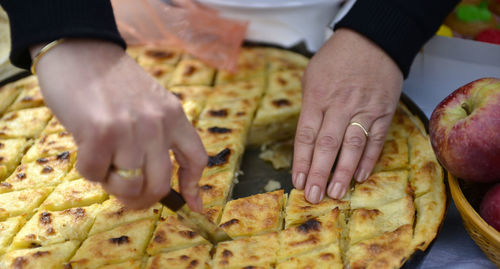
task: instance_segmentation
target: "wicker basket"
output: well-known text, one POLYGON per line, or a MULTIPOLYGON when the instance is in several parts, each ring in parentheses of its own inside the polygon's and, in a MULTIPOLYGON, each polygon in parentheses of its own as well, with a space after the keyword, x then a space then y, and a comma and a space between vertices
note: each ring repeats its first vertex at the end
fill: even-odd
POLYGON ((495 265, 500 268, 500 233, 484 221, 471 205, 464 195, 460 187, 459 180, 448 173, 448 177, 451 195, 461 216, 466 230, 475 242, 495 265))

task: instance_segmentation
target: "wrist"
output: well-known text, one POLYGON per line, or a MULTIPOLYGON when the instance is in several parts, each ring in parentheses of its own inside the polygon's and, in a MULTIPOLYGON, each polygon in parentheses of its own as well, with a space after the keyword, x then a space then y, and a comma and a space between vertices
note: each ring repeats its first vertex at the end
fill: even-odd
POLYGON ((43 62, 43 66, 51 65, 55 61, 57 62, 63 60, 79 58, 87 58, 89 57, 94 59, 105 58, 109 59, 113 58, 117 59, 126 54, 125 53, 124 49, 120 46, 112 42, 96 39, 69 38, 62 38, 51 42, 37 44, 30 47, 30 52, 32 60, 32 68, 31 66, 32 74, 38 68, 39 62, 43 62), (41 60, 47 58, 47 60, 41 60))

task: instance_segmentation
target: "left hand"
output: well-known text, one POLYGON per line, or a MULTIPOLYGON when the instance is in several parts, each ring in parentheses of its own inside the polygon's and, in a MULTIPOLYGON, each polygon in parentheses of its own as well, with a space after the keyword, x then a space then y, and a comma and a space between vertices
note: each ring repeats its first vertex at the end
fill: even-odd
POLYGON ((306 199, 312 203, 318 203, 323 199, 326 187, 328 196, 340 200, 348 190, 352 177, 358 182, 365 181, 373 169, 381 151, 401 92, 403 77, 402 73, 394 61, 378 46, 363 36, 349 29, 338 29, 310 61, 303 78, 303 95, 302 108, 295 139, 292 181, 297 189, 305 189, 306 199), (327 189, 328 181, 332 167, 337 158, 337 165, 327 189), (367 137, 362 128, 351 123, 358 122, 370 133, 367 137))

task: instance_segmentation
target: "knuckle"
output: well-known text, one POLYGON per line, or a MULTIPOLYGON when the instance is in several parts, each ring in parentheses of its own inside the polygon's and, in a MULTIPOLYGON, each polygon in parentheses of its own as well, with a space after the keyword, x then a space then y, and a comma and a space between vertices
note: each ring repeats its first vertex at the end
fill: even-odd
POLYGON ((320 182, 326 182, 328 179, 330 175, 330 170, 319 169, 315 169, 315 170, 310 172, 308 178, 311 178, 316 180, 320 182))
POLYGON ((362 149, 364 145, 364 137, 362 137, 358 135, 353 135, 345 138, 344 143, 344 145, 350 148, 357 150, 362 149))
POLYGON ((327 150, 325 151, 335 150, 339 148, 339 139, 335 137, 329 135, 325 135, 320 137, 317 142, 317 148, 318 146, 320 150, 327 150))
POLYGON ((297 142, 302 144, 309 145, 313 145, 314 143, 315 137, 315 133, 313 128, 309 127, 302 127, 297 130, 296 139, 297 142))
POLYGON ((310 164, 310 159, 302 157, 298 157, 298 155, 295 160, 294 165, 298 170, 306 172, 308 171, 310 164))
POLYGON ((338 182, 350 182, 352 178, 352 176, 354 172, 354 167, 341 166, 337 166, 334 172, 334 180, 338 182))
POLYGON ((381 132, 377 132, 370 134, 370 138, 369 136, 370 142, 379 147, 383 146, 383 145, 385 142, 386 134, 381 132))
POLYGON ((378 161, 378 156, 373 154, 367 154, 363 156, 363 161, 365 162, 374 164, 375 163, 378 161))

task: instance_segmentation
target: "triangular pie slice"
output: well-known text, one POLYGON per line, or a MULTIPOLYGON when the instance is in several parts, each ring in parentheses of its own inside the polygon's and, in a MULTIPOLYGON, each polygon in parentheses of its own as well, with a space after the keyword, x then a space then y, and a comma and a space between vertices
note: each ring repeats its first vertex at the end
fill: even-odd
POLYGON ((269 75, 268 92, 277 92, 291 90, 302 89, 302 79, 304 71, 300 69, 296 70, 287 70, 274 72, 269 75))
POLYGON ((354 209, 351 214, 348 225, 350 244, 355 244, 361 241, 376 237, 385 232, 391 232, 404 225, 413 224, 415 216, 415 210, 412 197, 408 196, 392 202, 372 209, 362 208, 354 209))
POLYGON ((198 122, 196 128, 204 146, 207 147, 213 147, 218 145, 222 145, 236 143, 234 144, 244 145, 246 142, 247 130, 245 130, 245 122, 229 122, 213 123, 204 121, 206 122, 198 122))
POLYGON ((394 171, 380 172, 373 174, 364 182, 355 184, 355 187, 351 197, 351 209, 364 208, 377 208, 377 207, 405 197, 411 192, 408 181, 408 170, 398 170, 394 171))
POLYGON ((212 249, 212 245, 206 244, 195 246, 188 248, 174 251, 167 253, 160 253, 150 257, 145 268, 147 269, 168 268, 176 268, 203 269, 210 268, 210 250, 212 249))
POLYGON ((390 139, 385 141, 382 151, 372 173, 382 171, 387 171, 401 169, 408 169, 409 167, 408 144, 408 140, 405 138, 401 138, 399 139, 390 139))
POLYGON ((343 266, 339 244, 333 243, 326 247, 314 250, 310 252, 300 255, 295 256, 285 261, 277 263, 276 269, 321 269, 325 268, 334 269, 340 269, 344 268, 343 266))
POLYGON ((365 240, 351 246, 346 253, 346 260, 345 262, 348 268, 371 268, 375 269, 382 268, 399 268, 404 264, 411 253, 413 252, 410 248, 410 244, 413 232, 412 224, 402 226, 395 231, 384 233, 377 237, 371 239, 365 240))
POLYGON ((181 51, 169 48, 152 46, 152 47, 145 46, 147 47, 132 46, 127 49, 127 53, 133 57, 141 66, 144 65, 158 64, 161 65, 169 65, 173 66, 177 64, 181 58, 182 54, 181 51))
POLYGON ((208 244, 209 242, 197 233, 193 231, 182 223, 177 217, 175 213, 166 208, 164 208, 162 212, 162 216, 157 223, 155 230, 146 251, 151 256, 161 252, 168 252, 186 248, 202 244, 208 244))
POLYGON ((144 64, 140 66, 148 73, 161 85, 165 88, 167 88, 170 82, 173 73, 175 68, 176 67, 168 65, 150 64, 144 64))
POLYGON ((125 262, 120 263, 116 264, 106 265, 98 268, 101 269, 141 269, 143 264, 142 260, 138 259, 132 259, 125 262))
POLYGON ((306 67, 309 62, 309 58, 305 57, 304 55, 287 50, 272 48, 267 48, 266 50, 268 59, 269 67, 269 71, 272 72, 283 70, 296 70, 294 69, 302 70, 306 67))
POLYGON ((25 214, 29 217, 33 214, 35 210, 49 194, 54 188, 48 187, 43 188, 30 189, 0 194, 0 222, 8 218, 17 216, 25 214))
POLYGON ((9 112, 28 108, 39 107, 44 105, 44 101, 39 85, 30 88, 22 89, 20 93, 17 97, 16 99, 8 109, 7 111, 9 112))
POLYGON ((12 171, 18 166, 24 153, 28 147, 32 144, 32 141, 25 138, 19 138, 15 139, 0 139, 0 180, 2 180, 9 176, 12 171))
POLYGON ((25 155, 22 160, 23 163, 30 162, 37 160, 37 159, 57 155, 63 152, 72 152, 77 150, 77 147, 72 136, 69 132, 58 132, 60 133, 55 133, 44 135, 37 139, 32 147, 28 151, 25 155))
POLYGON ((101 204, 101 209, 97 215, 94 224, 89 232, 89 236, 101 232, 109 230, 121 225, 143 219, 152 219, 156 220, 160 217, 162 206, 158 203, 151 207, 146 209, 140 210, 134 210, 127 208, 115 197, 112 197, 101 204))
POLYGON ((28 138, 33 138, 37 137, 44 128, 47 123, 52 116, 49 109, 46 107, 39 107, 37 108, 32 108, 15 111, 7 113, 3 115, 0 120, 0 138, 19 138, 23 137, 28 138))
POLYGON ((54 115, 47 124, 46 126, 41 133, 41 135, 45 135, 49 134, 54 133, 66 132, 66 129, 64 127, 54 115))
POLYGON ((179 62, 174 71, 171 78, 169 86, 190 85, 205 85, 207 86, 211 84, 213 80, 215 72, 214 68, 210 67, 199 60, 193 59, 184 59, 179 62))
POLYGON ((239 144, 233 143, 228 144, 224 144, 209 146, 205 148, 209 158, 207 166, 203 172, 203 176, 208 176, 225 171, 229 171, 233 173, 236 173, 239 167, 244 150, 244 146, 239 144))
POLYGON ((25 223, 26 221, 26 216, 21 215, 16 217, 10 218, 4 221, 0 222, 0 256, 2 256, 6 251, 12 240, 17 233, 25 223))
POLYGON ((77 153, 63 152, 58 155, 39 159, 32 162, 24 163, 18 166, 12 174, 3 183, 5 184, 0 186, 0 193, 14 190, 18 190, 48 186, 55 186, 62 182, 63 177, 73 165, 76 154, 77 153))
POLYGON ((0 87, 0 114, 3 114, 14 101, 20 93, 22 91, 14 85, 16 83, 11 83, 0 87))
POLYGON ((63 243, 43 247, 26 249, 17 250, 6 253, 0 260, 0 268, 11 269, 37 269, 58 268, 62 268, 62 266, 73 254, 80 242, 78 241, 68 241, 63 243))
POLYGON ((57 211, 75 207, 82 207, 91 205, 96 203, 100 203, 107 199, 108 195, 107 194, 98 183, 88 181, 88 180, 82 178, 72 181, 64 182, 58 185, 42 204, 40 207, 47 210, 53 211, 57 211))
POLYGON ((276 254, 279 248, 278 233, 276 232, 246 238, 236 239, 237 240, 223 242, 218 244, 212 261, 212 268, 216 269, 221 268, 233 269, 240 268, 258 268, 259 266, 262 268, 269 268, 276 263, 276 254))
POLYGON ((345 195, 343 199, 339 200, 326 197, 318 204, 312 204, 308 202, 305 198, 303 190, 292 189, 289 195, 285 211, 285 228, 289 227, 289 226, 302 223, 307 220, 316 217, 326 214, 335 208, 339 208, 341 210, 345 210, 349 208, 350 191, 345 195))
POLYGON ((292 257, 334 244, 339 246, 341 233, 343 227, 344 215, 337 207, 324 215, 310 219, 297 226, 291 226, 281 232, 279 237, 280 245, 277 258, 279 263, 292 257))
POLYGON ((86 237, 92 223, 99 208, 98 204, 87 207, 72 208, 61 211, 41 211, 34 215, 19 232, 14 238, 10 249, 17 249, 44 246, 60 243, 71 240, 83 241, 86 237))
POLYGON ((232 238, 261 234, 280 230, 282 226, 283 220, 282 210, 284 202, 284 194, 283 190, 277 190, 277 191, 259 194, 247 197, 229 201, 225 207, 221 218, 220 227, 232 238))
POLYGON ((73 269, 86 268, 94 268, 105 265, 118 263, 133 259, 138 259, 142 257, 145 249, 151 236, 155 221, 152 219, 146 219, 122 225, 108 231, 92 235, 84 241, 69 263, 73 269))
POLYGON ((227 71, 223 70, 218 70, 217 75, 215 81, 215 85, 221 85, 239 81, 252 81, 264 86, 266 80, 267 58, 267 54, 265 48, 252 47, 250 48, 242 48, 239 53, 237 66, 238 70, 236 73, 231 73, 227 71))

